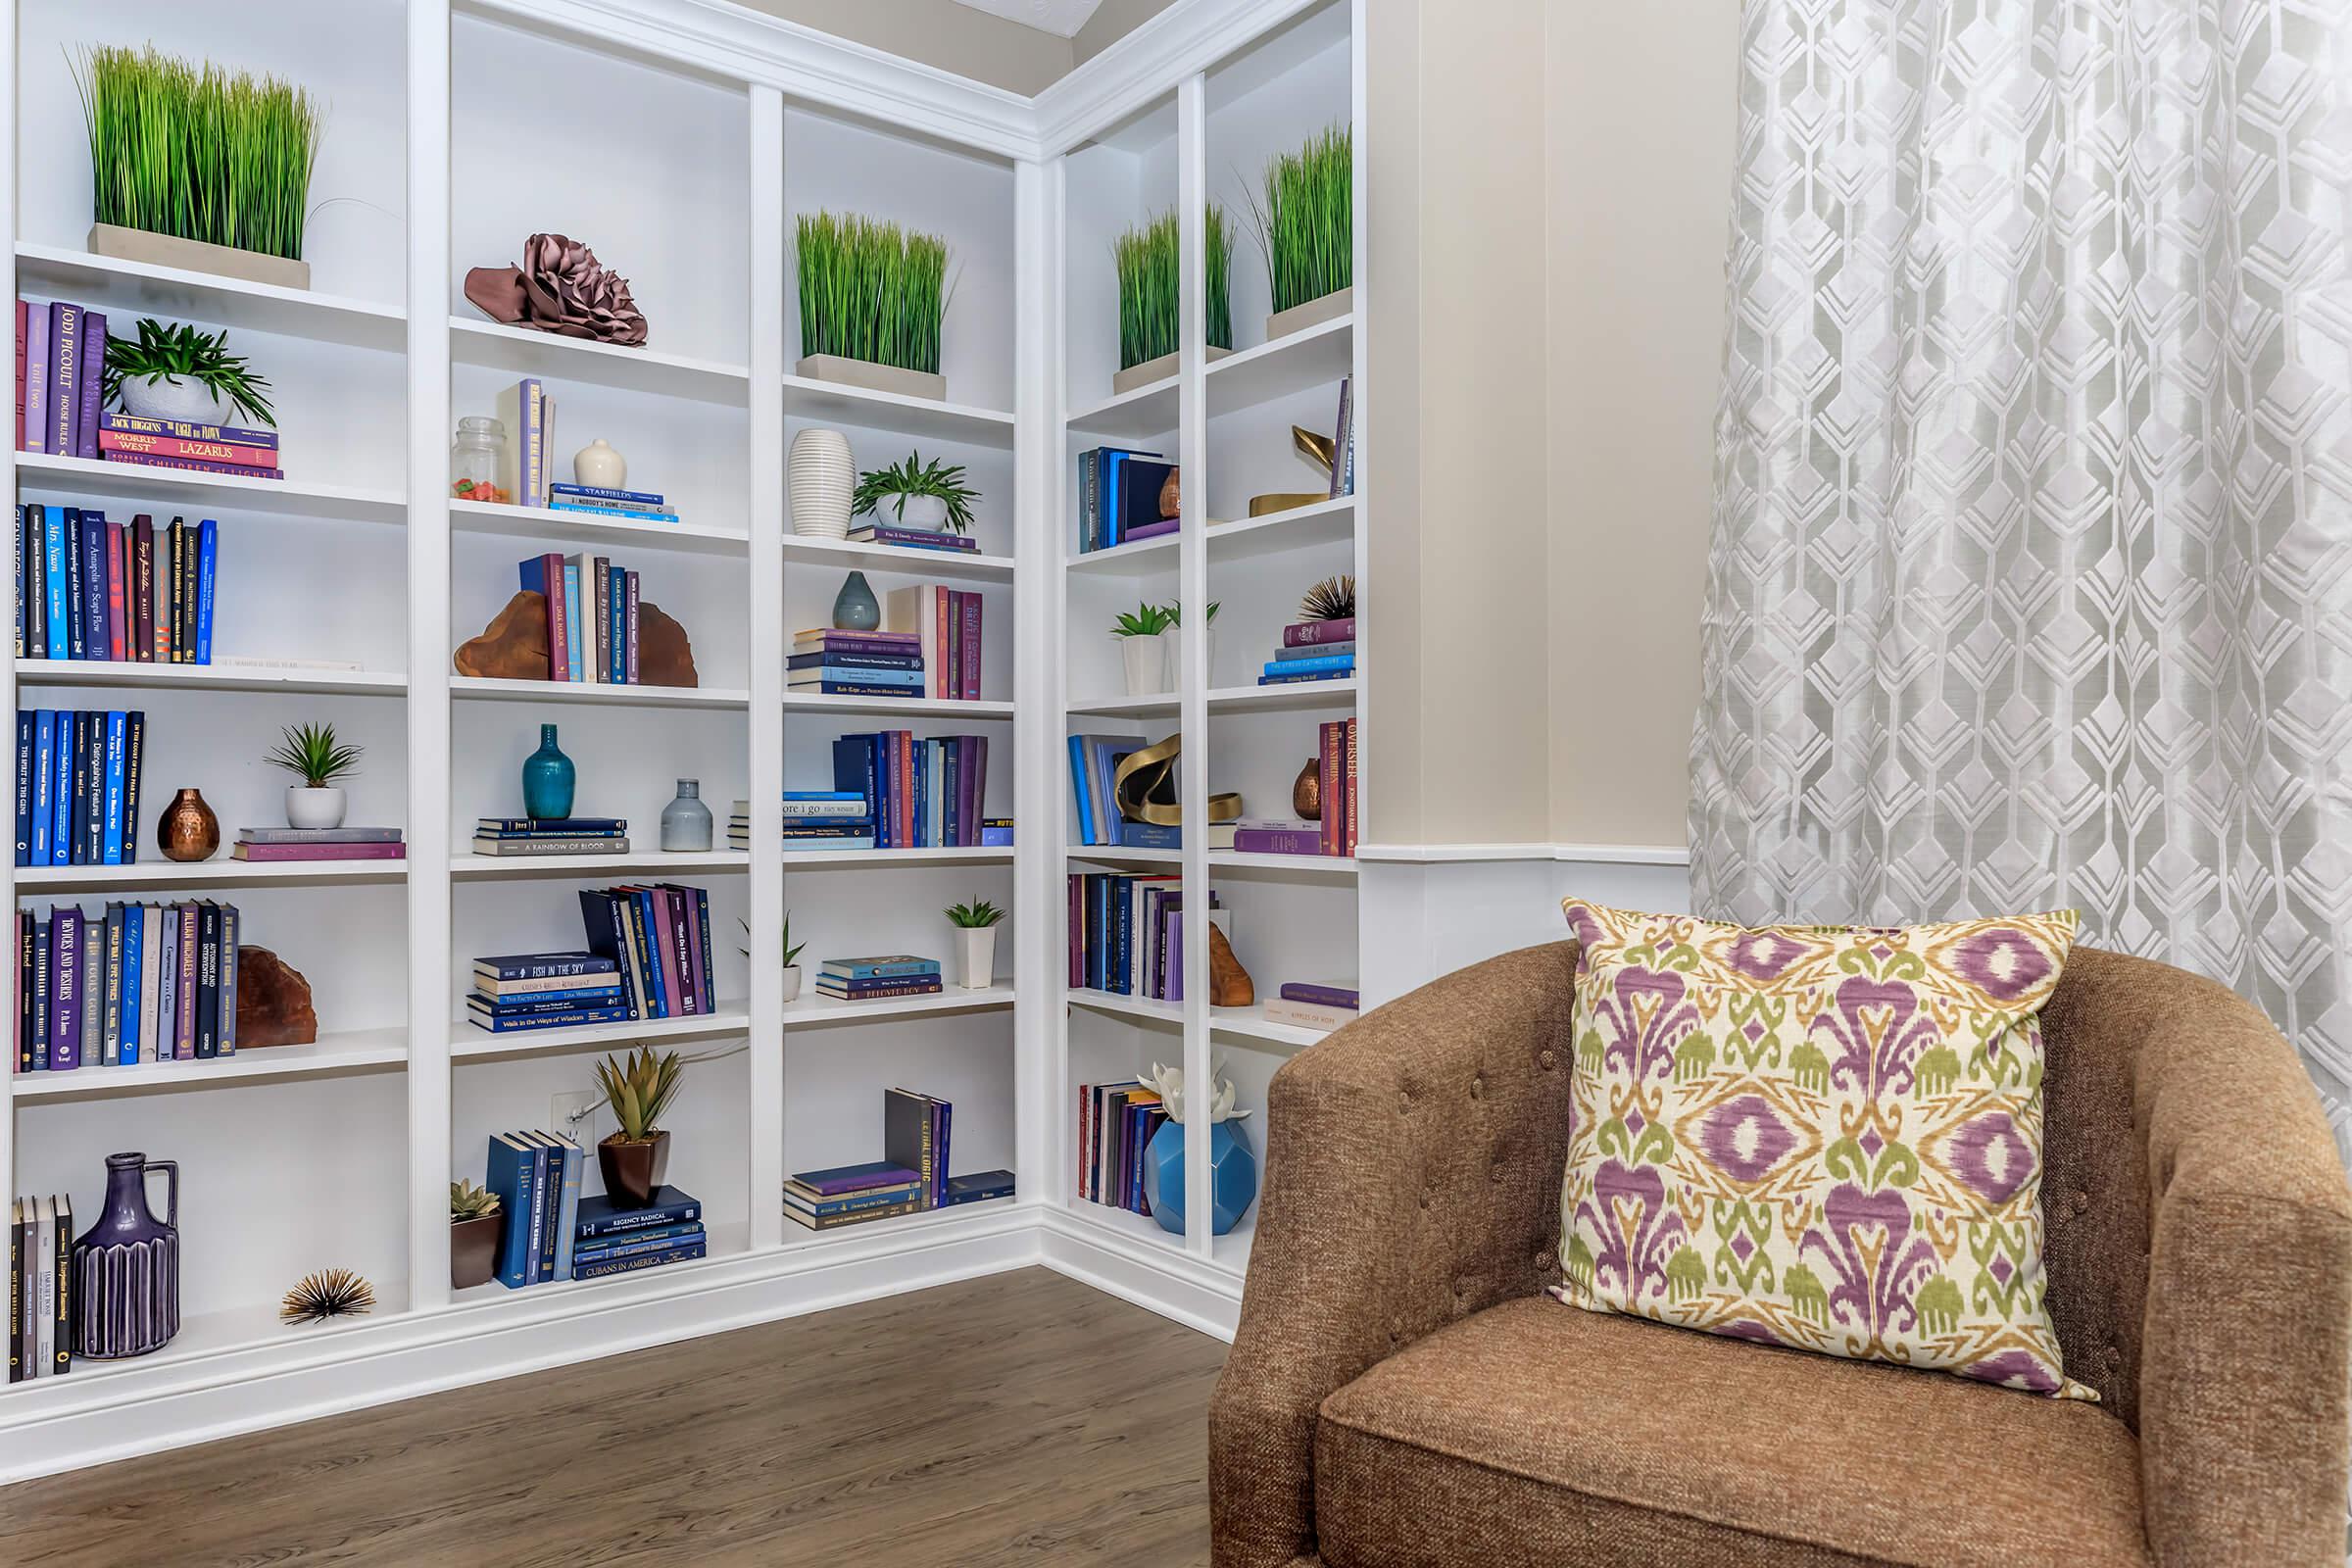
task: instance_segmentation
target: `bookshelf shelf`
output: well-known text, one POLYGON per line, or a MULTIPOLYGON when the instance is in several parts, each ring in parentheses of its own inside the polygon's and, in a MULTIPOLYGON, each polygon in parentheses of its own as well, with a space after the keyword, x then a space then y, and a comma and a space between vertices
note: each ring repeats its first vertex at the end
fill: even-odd
POLYGON ((1066 1000, 1072 1004, 1097 1011, 1146 1019, 1180 1026, 1185 1021, 1186 1009, 1182 1003, 1171 1003, 1086 988, 1065 987, 1066 1000))
POLYGON ((404 695, 408 685, 405 674, 374 671, 341 671, 219 664, 167 664, 99 661, 17 660, 16 672, 20 686, 130 688, 319 695, 404 695))
POLYGON ((1180 534, 1173 533, 1150 539, 1136 541, 1102 550, 1075 554, 1066 558, 1065 566, 1070 573, 1113 577, 1141 578, 1174 571, 1178 564, 1180 534))
POLYGON ((1271 686, 1241 686, 1211 690, 1206 696, 1210 711, 1288 710, 1353 708, 1358 694, 1358 677, 1271 686))
POLYGON ((1112 865, 1130 864, 1141 865, 1166 865, 1182 863, 1182 852, 1106 846, 1086 846, 1072 845, 1065 848, 1070 859, 1112 865))
POLYGON ((10 1080, 17 1100, 82 1099, 121 1094, 202 1089, 222 1085, 319 1074, 388 1069, 405 1065, 409 1054, 406 1028, 383 1028, 322 1035, 313 1044, 249 1049, 232 1056, 201 1060, 174 1060, 126 1066, 85 1066, 66 1072, 19 1073, 10 1080))
POLYGON ((707 852, 633 851, 626 854, 580 854, 504 857, 465 854, 451 857, 450 875, 463 881, 542 877, 579 878, 623 873, 656 871, 691 874, 736 872, 749 868, 749 852, 716 849, 707 852))
POLYGON ((1244 1038, 1289 1048, 1303 1048, 1326 1038, 1331 1032, 1269 1020, 1263 1016, 1263 1004, 1245 1008, 1211 1008, 1209 1023, 1213 1033, 1244 1038))
POLYGON ((979 701, 925 698, 892 698, 841 695, 786 693, 782 706, 787 712, 834 712, 850 718, 858 715, 988 719, 1004 719, 1014 716, 1014 704, 1002 701, 979 701))
POLYGON ((408 879, 408 863, 403 859, 287 862, 247 862, 223 857, 204 861, 180 862, 158 859, 118 866, 15 867, 16 892, 74 896, 138 889, 260 885, 282 886, 399 882, 408 879))
POLYGON ((22 452, 14 454, 21 499, 56 504, 79 504, 93 495, 198 512, 210 506, 222 510, 352 521, 406 523, 406 506, 399 493, 387 490, 253 478, 22 452))
POLYGON ((815 993, 812 973, 806 982, 803 995, 781 1008, 786 1029, 815 1025, 852 1024, 913 1016, 1003 1009, 1014 1004, 1014 988, 1005 983, 976 992, 952 985, 939 994, 859 1002, 827 998, 815 993))
POLYGON ((911 439, 957 442, 1011 450, 1017 425, 1013 414, 974 406, 915 397, 787 374, 784 378, 786 415, 790 417, 819 422, 837 422, 886 429, 911 439))
POLYGON ((707 1255, 702 1258, 588 1281, 551 1281, 514 1291, 495 1281, 451 1293, 450 1301, 455 1309, 520 1298, 540 1301, 584 1291, 611 1292, 620 1301, 639 1296, 660 1297, 675 1294, 695 1274, 739 1256, 749 1250, 749 1228, 743 1222, 707 1224, 707 1255))
POLYGON ((1167 433, 1177 428, 1180 377, 1171 376, 1072 412, 1065 422, 1070 432, 1119 441, 1143 440, 1167 433))
POLYGON ((1357 860, 1351 857, 1266 854, 1212 849, 1208 856, 1209 866, 1215 870, 1243 872, 1294 873, 1302 875, 1332 877, 1354 877, 1357 872, 1357 860))
POLYGON ((573 703, 620 707, 728 709, 739 710, 749 707, 749 693, 741 689, 520 680, 451 676, 448 683, 453 700, 532 703, 543 702, 573 703))
POLYGON ((1226 564, 1258 559, 1290 551, 1315 548, 1351 541, 1355 527, 1356 496, 1345 496, 1311 505, 1210 526, 1208 537, 1208 556, 1211 564, 1226 564))
POLYGON ((109 312, 134 313, 383 352, 400 352, 405 348, 406 313, 400 306, 101 256, 55 246, 20 243, 16 248, 19 287, 23 292, 68 299, 109 312))
POLYGON ((855 868, 953 864, 1011 864, 1015 858, 1013 848, 985 846, 830 851, 782 851, 781 859, 786 872, 796 869, 855 868))
POLYGON ((1328 385, 1333 388, 1336 403, 1337 384, 1352 372, 1354 317, 1350 313, 1211 363, 1204 371, 1209 416, 1213 418, 1328 385))
POLYGON ((1122 696, 1072 701, 1065 705, 1067 712, 1074 716, 1087 715, 1111 716, 1138 716, 1175 713, 1182 700, 1175 692, 1137 697, 1122 696))
POLYGON ((709 1014, 662 1019, 644 1019, 593 1026, 493 1034, 462 1018, 450 1024, 450 1055, 460 1059, 517 1056, 631 1046, 637 1043, 668 1043, 748 1033, 752 1023, 746 1001, 721 1002, 718 1010, 709 1014))
POLYGON ((615 545, 738 558, 749 550, 749 536, 740 531, 683 521, 633 523, 625 520, 548 509, 452 500, 450 509, 452 530, 475 534, 562 541, 594 548, 615 545))
POLYGON ((750 371, 743 366, 571 338, 485 320, 454 317, 449 321, 451 356, 455 363, 521 376, 537 376, 551 382, 584 382, 626 391, 737 407, 747 404, 750 371))
POLYGON ((800 561, 819 564, 899 571, 912 575, 962 580, 1011 580, 1015 564, 1011 557, 787 535, 782 542, 786 562, 800 561))

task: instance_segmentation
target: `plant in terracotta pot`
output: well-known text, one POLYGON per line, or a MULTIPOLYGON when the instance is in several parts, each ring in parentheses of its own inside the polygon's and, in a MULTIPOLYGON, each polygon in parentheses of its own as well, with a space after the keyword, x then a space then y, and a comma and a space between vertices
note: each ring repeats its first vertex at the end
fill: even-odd
POLYGON ((327 829, 341 826, 347 808, 346 793, 339 781, 353 775, 365 749, 341 742, 332 724, 286 726, 276 747, 267 756, 267 761, 295 775, 301 782, 286 789, 286 809, 289 826, 298 829, 327 829))
POLYGON ((1120 612, 1110 633, 1120 642, 1127 696, 1145 696, 1164 693, 1169 689, 1167 648, 1163 635, 1175 622, 1168 609, 1145 603, 1135 612, 1120 612))
POLYGON ((1004 919, 1005 911, 989 901, 981 900, 950 906, 944 912, 956 930, 960 953, 963 989, 984 990, 993 984, 996 928, 1004 919))
POLYGON ((617 1123, 617 1131, 598 1143, 599 1164, 607 1196, 615 1207, 646 1207, 665 1181, 670 1135, 659 1126, 660 1117, 674 1099, 680 1082, 681 1058, 675 1051, 660 1055, 641 1044, 633 1054, 618 1058, 608 1057, 596 1064, 596 1082, 617 1123))
POLYGON ((880 524, 929 531, 968 532, 973 524, 972 504, 980 499, 980 493, 965 483, 965 468, 935 459, 926 465, 915 451, 906 461, 863 473, 853 495, 853 515, 873 515, 880 524), (880 514, 885 508, 893 514, 886 524, 880 514))
POLYGON ((252 423, 275 427, 267 379, 252 371, 244 358, 226 351, 224 330, 207 333, 185 324, 168 325, 149 318, 140 319, 136 338, 111 337, 106 344, 102 387, 105 403, 135 416, 202 424, 226 425, 252 423))
POLYGON ((450 1183, 451 1286, 456 1291, 490 1281, 504 1225, 501 1199, 466 1179, 450 1183))

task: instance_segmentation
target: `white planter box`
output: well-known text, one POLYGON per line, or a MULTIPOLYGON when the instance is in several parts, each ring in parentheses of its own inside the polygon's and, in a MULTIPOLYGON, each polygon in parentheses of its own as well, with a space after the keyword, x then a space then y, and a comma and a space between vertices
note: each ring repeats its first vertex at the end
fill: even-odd
POLYGON ((1270 342, 1348 314, 1352 311, 1352 286, 1267 317, 1266 337, 1270 342))
POLYGON ((947 401, 947 384, 944 376, 830 355, 803 357, 797 364, 796 373, 805 378, 935 401, 947 401))
POLYGON ((206 272, 294 289, 310 289, 309 263, 104 223, 92 225, 86 244, 92 254, 164 267, 206 272))

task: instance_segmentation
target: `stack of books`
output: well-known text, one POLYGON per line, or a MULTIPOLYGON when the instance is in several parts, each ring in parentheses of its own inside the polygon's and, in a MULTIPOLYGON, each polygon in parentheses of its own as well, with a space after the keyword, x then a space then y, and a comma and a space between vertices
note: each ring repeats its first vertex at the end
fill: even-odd
POLYGON ((874 1162, 795 1173, 783 1184, 784 1214, 808 1229, 822 1230, 1012 1196, 1015 1186, 1011 1171, 999 1169, 956 1177, 949 1176, 953 1105, 940 1098, 897 1087, 883 1094, 883 1158, 874 1162))
POLYGON ((662 493, 638 492, 551 482, 546 506, 551 510, 588 514, 633 522, 679 522, 679 514, 670 507, 662 493))
POLYGON ((281 479, 276 431, 185 422, 103 412, 103 375, 108 328, 106 315, 70 302, 17 301, 17 450, 123 464, 271 479, 281 479))
POLYGON ((638 572, 613 565, 604 556, 544 554, 518 563, 520 589, 542 595, 546 603, 552 679, 561 683, 640 684, 639 637, 640 581, 638 572))
POLYGON ((1123 818, 1113 802, 1113 782, 1118 764, 1128 756, 1152 744, 1133 736, 1073 735, 1067 740, 1073 800, 1081 845, 1177 851, 1182 845, 1182 829, 1175 825, 1149 824, 1123 818))
POLYGON ((862 1001, 941 993, 943 986, 939 960, 905 955, 829 958, 820 963, 815 986, 819 994, 833 999, 862 1001))
POLYGON ((655 1019, 716 1013, 715 976, 707 889, 671 884, 645 884, 579 892, 588 951, 616 964, 622 991, 622 1004, 628 1017, 655 1019))
POLYGON ((1143 1161, 1145 1150, 1167 1117, 1158 1093, 1134 1080, 1078 1087, 1076 1142, 1078 1168, 1078 1195, 1081 1199, 1147 1216, 1152 1211, 1144 1196, 1143 1161))
POLYGON ((607 1196, 582 1196, 586 1152, 573 1139, 544 1131, 519 1131, 489 1138, 485 1188, 500 1197, 507 1219, 494 1277, 510 1290, 568 1280, 590 1280, 706 1256, 707 1241, 699 1200, 674 1186, 658 1188, 650 1207, 617 1208, 607 1196))
POLYGON ((71 1372, 74 1314, 71 1260, 75 1231, 71 1197, 60 1195, 14 1200, 8 1240, 6 1299, 11 1309, 8 1326, 8 1382, 15 1383, 71 1372))
POLYGON ((912 528, 898 523, 881 521, 878 514, 854 520, 847 537, 853 542, 922 549, 975 553, 979 545, 976 538, 952 532, 912 528))
POLYGON ((328 829, 242 828, 232 850, 232 858, 252 862, 288 862, 406 858, 403 832, 399 827, 348 826, 328 829))
POLYGON ((797 1173, 784 1183, 783 1203, 785 1215, 808 1229, 824 1230, 915 1212, 921 1208, 922 1185, 916 1171, 885 1160, 797 1173))
POLYGON ((1274 659, 1264 663, 1258 685, 1293 684, 1352 677, 1355 669, 1354 616, 1300 622, 1284 627, 1283 644, 1274 659))
POLYGON ((941 700, 979 701, 982 687, 984 604, 980 592, 959 590, 933 583, 920 583, 888 591, 883 599, 884 633, 915 636, 922 679, 917 693, 941 700))
POLYGON ((15 863, 19 865, 122 865, 136 862, 141 821, 140 797, 146 716, 143 710, 20 710, 17 715, 15 824, 15 863))
MULTIPOLYGON (((1069 986, 1172 1003, 1184 1001, 1184 898, 1181 879, 1173 874, 1074 873, 1067 876, 1067 978, 1069 986)), ((1230 914, 1212 888, 1207 918, 1231 939, 1230 914)))
MULTIPOLYGON (((782 835, 788 849, 807 851, 862 850, 875 848, 875 816, 870 803, 860 791, 785 791, 782 803, 782 835)), ((750 846, 749 800, 734 800, 728 825, 729 847, 747 851, 750 846)))
POLYGON ((1318 821, 1285 818, 1244 818, 1234 824, 1231 849, 1248 854, 1350 857, 1356 853, 1358 829, 1356 720, 1350 718, 1323 723, 1319 733, 1318 764, 1320 814, 1318 821))
POLYGON ((814 629, 797 633, 788 659, 787 689, 805 694, 906 698, 924 696, 924 662, 921 639, 913 632, 814 629))
POLYGON ((466 1015, 475 1026, 496 1034, 617 1022, 635 1018, 620 966, 612 957, 591 952, 492 956, 475 959, 466 1015))
POLYGON ((582 1198, 572 1229, 571 1278, 593 1280, 706 1257, 709 1246, 699 1201, 678 1187, 664 1185, 655 1191, 653 1203, 644 1208, 615 1208, 606 1196, 582 1198))
POLYGON ((20 1072, 59 1072, 93 1066, 126 1066, 234 1056, 237 1045, 237 946, 242 917, 234 906, 192 900, 177 905, 110 903, 96 918, 74 906, 55 906, 45 920, 26 909, 17 914, 18 998, 16 1069, 20 1072))
POLYGON ((989 739, 974 735, 918 738, 909 730, 847 734, 833 741, 834 798, 858 797, 871 804, 874 846, 884 849, 976 847, 985 842, 989 739))
POLYGON ((192 525, 178 515, 160 529, 148 514, 136 514, 130 523, 111 522, 101 510, 28 504, 19 508, 21 549, 17 561, 18 655, 34 659, 211 664, 219 525, 209 517, 192 525))
POLYGON ((472 841, 473 854, 497 857, 521 857, 561 855, 627 854, 630 849, 626 819, 570 817, 563 818, 497 818, 479 817, 472 841))
POLYGON ((1078 550, 1086 553, 1178 532, 1180 519, 1160 517, 1159 495, 1174 466, 1158 454, 1101 446, 1078 455, 1078 550))
POLYGON ((1358 1017, 1361 997, 1357 989, 1315 983, 1290 982, 1279 987, 1279 997, 1262 1004, 1265 1020, 1312 1029, 1335 1030, 1358 1017))

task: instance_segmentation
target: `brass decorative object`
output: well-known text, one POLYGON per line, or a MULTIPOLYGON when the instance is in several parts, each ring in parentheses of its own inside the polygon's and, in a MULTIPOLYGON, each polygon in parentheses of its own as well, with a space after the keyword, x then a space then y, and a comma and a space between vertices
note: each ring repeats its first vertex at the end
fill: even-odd
POLYGON ((1335 440, 1294 424, 1292 430, 1295 448, 1302 458, 1323 470, 1327 481, 1325 490, 1315 492, 1268 493, 1252 497, 1249 504, 1250 516, 1259 516, 1319 503, 1330 499, 1328 481, 1334 465, 1335 440))
MULTIPOLYGON (((1126 757, 1114 769, 1113 802, 1122 818, 1162 826, 1181 826, 1184 810, 1176 799, 1176 769, 1182 735, 1175 735, 1126 757)), ((1206 806, 1206 819, 1211 823, 1235 820, 1243 813, 1243 801, 1237 793, 1212 794, 1206 806)))
POLYGON ((191 862, 209 859, 220 847, 220 831, 218 818, 197 788, 179 789, 157 821, 157 845, 165 857, 172 861, 191 862))

